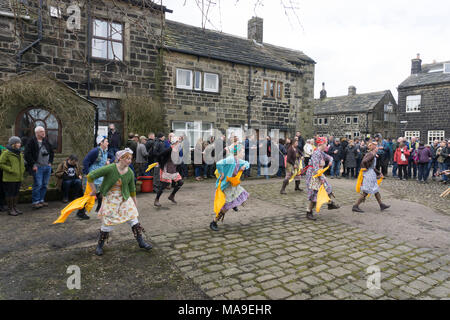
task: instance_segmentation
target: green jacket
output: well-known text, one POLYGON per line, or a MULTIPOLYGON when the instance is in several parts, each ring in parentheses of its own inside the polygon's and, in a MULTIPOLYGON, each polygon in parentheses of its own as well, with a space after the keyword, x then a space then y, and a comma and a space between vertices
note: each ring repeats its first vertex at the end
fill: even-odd
POLYGON ((122 195, 125 201, 131 196, 136 196, 136 188, 135 184, 133 171, 129 168, 126 174, 120 175, 117 169, 116 164, 109 164, 111 165, 104 166, 89 173, 87 177, 88 182, 92 182, 100 177, 104 177, 100 190, 96 190, 99 192, 105 197, 108 192, 116 183, 120 178, 122 181, 122 195))
POLYGON ((3 171, 3 182, 19 182, 23 181, 23 176, 25 171, 24 162, 24 157, 22 152, 20 155, 14 153, 7 149, 2 151, 0 157, 0 167, 3 171))

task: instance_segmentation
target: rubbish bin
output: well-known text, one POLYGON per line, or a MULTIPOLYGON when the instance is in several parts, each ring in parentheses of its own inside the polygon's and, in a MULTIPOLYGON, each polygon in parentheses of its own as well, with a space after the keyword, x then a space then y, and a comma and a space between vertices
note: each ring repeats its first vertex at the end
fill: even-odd
POLYGON ((153 192, 153 176, 141 176, 137 177, 138 182, 139 181, 142 181, 141 190, 141 192, 146 193, 153 192))

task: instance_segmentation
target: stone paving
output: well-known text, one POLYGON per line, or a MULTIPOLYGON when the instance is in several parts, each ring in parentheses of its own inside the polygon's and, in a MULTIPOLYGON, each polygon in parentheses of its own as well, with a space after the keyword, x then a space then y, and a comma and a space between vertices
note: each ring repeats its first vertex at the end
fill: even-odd
MULTIPOLYGON (((274 197, 274 190, 278 190, 278 183, 273 182, 248 185, 244 186, 255 198, 295 209, 301 213, 264 218, 252 223, 219 224, 220 232, 214 232, 205 228, 156 236, 152 238, 185 275, 193 280, 206 294, 214 299, 420 299, 450 299, 450 252, 421 247, 331 219, 322 219, 312 222, 304 218, 306 193, 289 191, 287 196, 274 197), (367 280, 372 273, 366 269, 371 266, 377 266, 381 272, 380 289, 368 289, 367 280)), ((335 192, 337 201, 343 206, 352 204, 358 195, 350 188, 337 187, 335 192)), ((397 198, 395 191, 391 195, 387 190, 401 190, 401 182, 385 180, 385 198, 397 198)), ((447 207, 437 203, 444 213, 448 213, 448 201, 443 199, 447 207)), ((409 187, 427 188, 412 181, 409 187)), ((409 193, 409 198, 417 197, 417 193, 409 193)))

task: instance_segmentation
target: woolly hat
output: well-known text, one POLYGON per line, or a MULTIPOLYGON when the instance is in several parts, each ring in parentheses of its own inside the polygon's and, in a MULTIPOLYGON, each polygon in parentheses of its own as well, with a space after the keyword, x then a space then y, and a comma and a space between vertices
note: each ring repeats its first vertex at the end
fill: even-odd
POLYGON ((11 136, 13 137, 10 137, 8 141, 8 145, 12 146, 13 145, 19 143, 21 143, 21 139, 20 138, 16 136, 11 136))

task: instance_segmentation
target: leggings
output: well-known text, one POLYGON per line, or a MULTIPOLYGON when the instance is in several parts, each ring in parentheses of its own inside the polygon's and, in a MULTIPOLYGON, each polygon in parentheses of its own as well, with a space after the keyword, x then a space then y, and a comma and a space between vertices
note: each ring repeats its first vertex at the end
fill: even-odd
POLYGON ((407 168, 408 165, 398 165, 398 176, 400 179, 405 178, 403 179, 408 179, 407 168))

